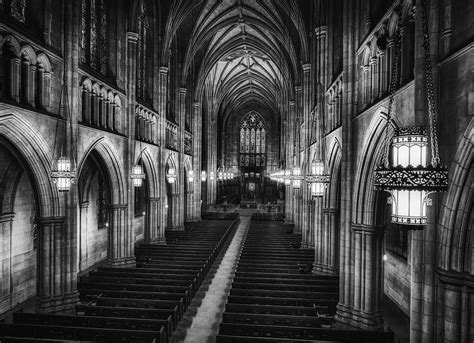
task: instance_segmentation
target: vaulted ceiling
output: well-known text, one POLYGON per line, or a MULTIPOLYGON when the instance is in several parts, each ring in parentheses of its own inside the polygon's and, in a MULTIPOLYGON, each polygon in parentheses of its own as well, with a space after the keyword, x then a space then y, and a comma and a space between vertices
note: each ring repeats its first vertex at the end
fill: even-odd
POLYGON ((210 111, 225 120, 228 116, 238 112, 245 107, 264 108, 276 114, 282 113, 285 100, 292 99, 294 86, 298 84, 298 67, 307 60, 308 52, 306 30, 297 1, 293 0, 210 0, 204 1, 183 0, 175 2, 170 11, 176 16, 170 16, 167 23, 170 35, 164 38, 165 47, 170 45, 172 40, 177 37, 183 43, 183 84, 190 76, 196 80, 195 101, 200 101, 206 97, 210 111))

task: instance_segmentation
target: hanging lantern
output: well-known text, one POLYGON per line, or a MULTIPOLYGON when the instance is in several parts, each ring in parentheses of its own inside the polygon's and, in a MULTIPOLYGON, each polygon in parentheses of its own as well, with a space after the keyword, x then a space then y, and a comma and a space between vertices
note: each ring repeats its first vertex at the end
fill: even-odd
POLYGON ((207 180, 207 176, 206 171, 202 170, 204 171, 201 171, 201 181, 204 182, 207 180))
POLYGON ((314 197, 320 197, 324 195, 324 191, 330 181, 330 176, 324 173, 325 168, 324 167, 324 162, 320 160, 314 160, 312 164, 312 174, 307 176, 306 181, 311 184, 311 195, 314 197))
POLYGON ((59 192, 68 192, 70 188, 71 184, 75 178, 75 171, 71 171, 71 164, 70 160, 66 157, 63 156, 58 159, 57 166, 57 170, 53 170, 51 173, 51 177, 56 184, 59 192))
POLYGON ((290 170, 286 169, 284 172, 284 177, 283 175, 284 183, 287 186, 291 185, 291 177, 290 173, 291 174, 290 170))
POLYGON ((395 223, 409 225, 424 225, 427 221, 426 214, 427 196, 432 192, 446 190, 448 185, 448 175, 446 167, 427 165, 427 159, 426 159, 428 140, 425 129, 420 127, 399 128, 397 135, 392 139, 392 166, 380 168, 375 172, 375 182, 376 188, 388 191, 391 195, 392 207, 391 221, 395 223))
POLYGON ((176 181, 176 171, 174 167, 170 167, 166 176, 169 183, 172 184, 176 181))
POLYGON ((214 173, 212 170, 209 175, 210 180, 213 181, 214 179, 214 173))
POLYGON ((193 170, 189 170, 188 173, 188 182, 192 182, 190 183, 194 182, 194 172, 193 170))
POLYGON ((134 187, 141 187, 142 185, 143 180, 145 179, 145 175, 143 171, 142 165, 138 164, 132 167, 132 171, 130 175, 134 187))
POLYGON ((301 178, 300 180, 301 173, 301 169, 298 167, 294 167, 293 169, 293 173, 292 177, 293 181, 293 186, 295 189, 299 189, 301 185, 301 178))
POLYGON ((223 180, 224 176, 223 177, 223 172, 222 171, 218 171, 218 178, 219 180, 223 180))

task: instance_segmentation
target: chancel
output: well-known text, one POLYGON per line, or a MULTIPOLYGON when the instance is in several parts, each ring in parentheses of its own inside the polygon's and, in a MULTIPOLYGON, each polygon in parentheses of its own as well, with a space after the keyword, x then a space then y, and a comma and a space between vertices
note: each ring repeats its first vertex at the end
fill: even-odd
POLYGON ((0 342, 240 342, 303 342, 474 343, 474 167, 474 2, 459 0, 0 0, 0 342))

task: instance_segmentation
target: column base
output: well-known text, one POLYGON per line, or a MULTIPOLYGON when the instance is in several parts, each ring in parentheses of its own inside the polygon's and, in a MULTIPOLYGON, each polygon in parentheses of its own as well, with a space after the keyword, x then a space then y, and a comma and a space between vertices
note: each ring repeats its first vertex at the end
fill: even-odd
POLYGON ((79 294, 76 290, 74 292, 58 296, 48 297, 38 297, 36 304, 36 312, 39 313, 73 313, 75 309, 75 305, 79 302, 79 294))
POLYGON ((355 328, 366 330, 383 330, 384 325, 383 322, 383 318, 381 312, 365 313, 359 310, 352 309, 344 305, 338 304, 335 318, 338 323, 349 326, 355 328))
POLYGON ((169 231, 185 231, 185 227, 183 226, 175 226, 173 227, 167 227, 166 230, 169 231))
POLYGON ((339 274, 339 270, 336 268, 318 264, 319 263, 313 263, 313 267, 312 274, 334 275, 338 275, 339 274))
POLYGON ((107 265, 111 267, 119 267, 117 266, 124 267, 132 267, 136 266, 136 261, 134 256, 130 256, 126 257, 114 259, 109 258, 107 261, 107 265))
POLYGON ((146 242, 146 244, 162 245, 166 245, 166 238, 164 237, 158 237, 160 238, 156 238, 152 240, 146 242))

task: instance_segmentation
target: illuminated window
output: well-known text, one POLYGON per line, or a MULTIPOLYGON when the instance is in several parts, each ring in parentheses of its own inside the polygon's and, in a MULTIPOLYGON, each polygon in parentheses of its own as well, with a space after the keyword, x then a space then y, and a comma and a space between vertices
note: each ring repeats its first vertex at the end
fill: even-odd
POLYGON ((106 76, 108 64, 108 52, 107 15, 107 5, 106 0, 82 0, 81 11, 81 61, 82 63, 91 67, 102 74, 106 76))
POLYGON ((137 54, 138 54, 137 63, 137 97, 142 100, 149 100, 147 76, 150 75, 151 64, 149 58, 149 51, 152 45, 151 37, 152 39, 150 20, 147 14, 149 12, 145 0, 141 0, 139 5, 138 14, 138 32, 139 36, 137 54))
POLYGON ((266 137, 265 122, 261 116, 251 111, 242 121, 240 127, 240 165, 246 167, 251 167, 255 166, 260 167, 265 167, 266 137))

